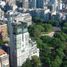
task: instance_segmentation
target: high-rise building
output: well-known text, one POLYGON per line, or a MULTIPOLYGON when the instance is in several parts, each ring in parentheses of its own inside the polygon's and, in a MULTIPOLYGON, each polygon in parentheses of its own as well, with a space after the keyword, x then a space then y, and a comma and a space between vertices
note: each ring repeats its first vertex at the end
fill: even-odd
POLYGON ((58 10, 62 10, 62 6, 63 8, 62 4, 62 0, 57 0, 57 6, 58 4, 57 8, 58 10))
POLYGON ((63 9, 67 9, 67 0, 62 0, 63 9))
POLYGON ((16 0, 16 5, 19 7, 23 7, 23 0, 16 0))
MULTIPOLYGON (((8 15, 8 28, 9 28, 9 37, 10 37, 10 42, 9 42, 9 45, 10 45, 10 59, 11 59, 11 65, 12 67, 21 67, 22 65, 26 61, 27 58, 31 57, 32 55, 36 55, 39 56, 39 49, 36 47, 36 43, 35 42, 32 42, 30 43, 31 40, 30 40, 29 33, 28 33, 28 29, 27 29, 27 22, 25 22, 23 20, 20 20, 23 19, 23 17, 22 16, 18 17, 18 15, 23 15, 21 13, 17 13, 17 12, 16 13, 8 12, 9 15, 8 15), (34 49, 31 51, 32 48, 34 49), (35 50, 35 53, 34 53, 34 50, 35 50), (34 54, 32 54, 33 52, 34 54), (20 19, 20 18, 22 18, 20 19), (30 53, 31 53, 31 54, 30 53)), ((27 18, 24 18, 26 20, 27 18)))
POLYGON ((24 9, 28 9, 29 7, 29 0, 23 0, 23 7, 24 9))
POLYGON ((50 0, 48 4, 50 8, 51 5, 51 11, 54 12, 58 11, 62 9, 62 0, 50 0))
POLYGON ((18 7, 23 7, 21 8, 28 9, 29 7, 29 0, 16 0, 16 3, 18 7))
POLYGON ((38 0, 29 0, 29 8, 34 8, 35 10, 36 6, 36 1, 38 0))
POLYGON ((39 8, 43 8, 43 0, 36 0, 36 7, 39 8))
POLYGON ((0 49, 0 67, 10 67, 9 60, 9 56, 4 50, 0 49))

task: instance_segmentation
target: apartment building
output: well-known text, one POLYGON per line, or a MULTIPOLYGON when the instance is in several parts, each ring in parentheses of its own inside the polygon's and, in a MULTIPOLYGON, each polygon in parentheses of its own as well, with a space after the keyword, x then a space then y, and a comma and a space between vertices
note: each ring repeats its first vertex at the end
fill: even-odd
POLYGON ((28 17, 24 18, 24 19, 23 21, 23 16, 22 13, 15 12, 17 13, 13 12, 8 12, 8 18, 7 16, 8 20, 8 26, 9 30, 8 28, 9 32, 10 41, 9 44, 10 48, 10 52, 11 66, 14 67, 21 67, 22 65, 26 60, 28 58, 33 55, 29 54, 31 53, 31 50, 33 47, 34 50, 33 49, 32 51, 33 52, 35 49, 36 50, 34 54, 38 56, 39 56, 39 49, 35 46, 34 48, 34 45, 36 45, 34 42, 33 46, 31 46, 32 44, 30 42, 30 38, 29 33, 27 27, 28 29, 28 22, 25 21, 24 23, 24 20, 28 19, 26 18, 28 17), (19 15, 20 15, 20 16, 19 17, 19 15), (21 19, 22 19, 22 20, 21 21, 21 19), (9 24, 9 22, 10 22, 10 23, 9 24))
POLYGON ((2 40, 5 42, 6 41, 8 41, 8 32, 7 25, 1 18, 0 23, 0 32, 2 36, 2 40))
POLYGON ((10 3, 8 4, 12 6, 15 4, 16 4, 16 0, 2 0, 5 1, 6 3, 10 3))
POLYGON ((4 50, 0 49, 0 67, 10 67, 9 60, 9 56, 4 50))
POLYGON ((67 0, 62 0, 63 9, 67 9, 67 0))
POLYGON ((25 9, 29 9, 29 0, 16 0, 16 3, 18 7, 21 7, 25 9))

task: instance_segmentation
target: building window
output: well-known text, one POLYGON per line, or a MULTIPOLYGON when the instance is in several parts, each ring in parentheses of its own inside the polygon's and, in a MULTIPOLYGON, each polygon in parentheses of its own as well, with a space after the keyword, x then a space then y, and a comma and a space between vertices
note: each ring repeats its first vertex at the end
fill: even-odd
POLYGON ((5 65, 7 64, 3 64, 2 67, 9 67, 9 64, 5 65))

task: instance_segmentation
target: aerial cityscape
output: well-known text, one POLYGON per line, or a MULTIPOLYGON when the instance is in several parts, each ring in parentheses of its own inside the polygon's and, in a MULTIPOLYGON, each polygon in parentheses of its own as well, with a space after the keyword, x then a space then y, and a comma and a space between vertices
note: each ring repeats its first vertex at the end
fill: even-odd
POLYGON ((67 67, 67 0, 0 0, 0 67, 67 67))

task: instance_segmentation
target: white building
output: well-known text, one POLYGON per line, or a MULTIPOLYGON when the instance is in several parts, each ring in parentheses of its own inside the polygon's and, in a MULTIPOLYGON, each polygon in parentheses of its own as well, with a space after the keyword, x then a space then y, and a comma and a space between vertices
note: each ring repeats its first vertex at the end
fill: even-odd
POLYGON ((50 20, 50 9, 46 9, 44 12, 44 21, 46 21, 50 20))
POLYGON ((8 2, 10 6, 11 5, 12 6, 16 4, 16 0, 4 0, 7 4, 8 2))
POLYGON ((32 24, 32 18, 30 14, 28 13, 21 13, 23 14, 19 13, 15 18, 15 19, 17 22, 20 21, 27 23, 28 26, 32 24))
POLYGON ((9 60, 9 56, 4 50, 0 49, 0 67, 10 67, 9 60))
POLYGON ((23 7, 21 8, 28 9, 29 7, 29 0, 16 0, 16 3, 18 7, 23 7))
MULTIPOLYGON (((9 47, 10 45, 10 54, 11 58, 10 56, 11 60, 11 66, 14 67, 21 67, 24 62, 25 62, 27 58, 29 58, 34 55, 40 56, 39 55, 39 50, 36 46, 38 45, 30 39, 29 33, 27 27, 27 22, 24 22, 23 17, 21 16, 24 16, 19 14, 15 13, 17 14, 13 13, 13 15, 10 11, 9 13, 8 24, 9 32, 10 40, 9 45, 10 43, 9 47), (19 17, 19 15, 20 15, 20 16, 19 17), (21 18, 20 19, 20 17, 21 17, 21 18), (9 22, 10 22, 10 23, 9 24, 9 22)), ((25 19, 26 21, 26 18, 25 19)))
POLYGON ((0 19, 4 17, 4 12, 0 7, 0 19))

